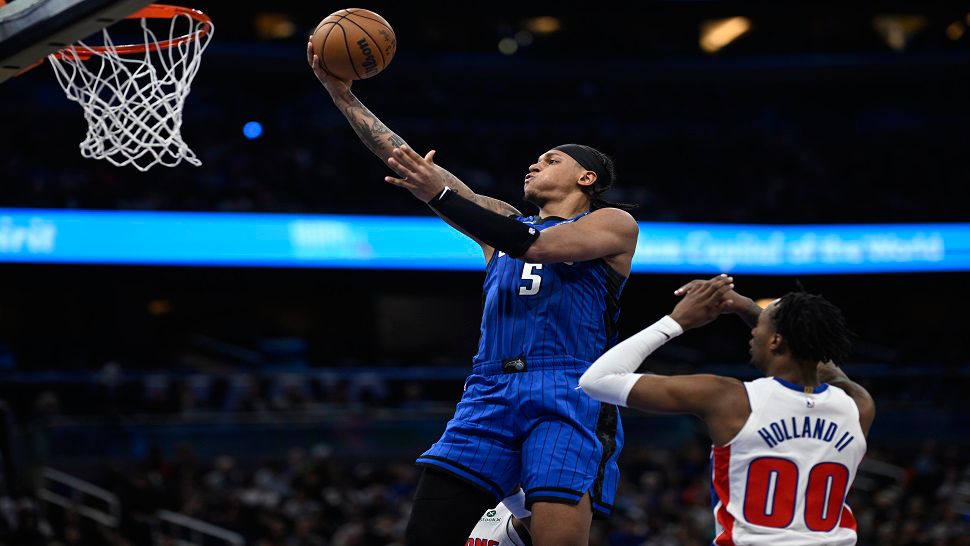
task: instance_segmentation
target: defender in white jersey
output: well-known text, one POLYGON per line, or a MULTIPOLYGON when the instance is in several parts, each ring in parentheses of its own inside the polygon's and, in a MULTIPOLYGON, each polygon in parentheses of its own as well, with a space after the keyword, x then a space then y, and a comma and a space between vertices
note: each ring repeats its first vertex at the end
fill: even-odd
POLYGON ((874 401, 866 390, 850 380, 833 362, 842 361, 850 351, 849 333, 840 310, 820 296, 792 292, 762 310, 751 300, 733 292, 733 279, 723 275, 708 281, 694 281, 675 292, 685 296, 670 315, 606 352, 581 378, 580 387, 593 398, 646 411, 695 414, 705 421, 712 439, 712 492, 716 532, 713 542, 715 546, 752 545, 791 546, 816 544, 847 546, 856 544, 856 522, 845 500, 866 449, 866 437, 875 415, 874 401), (749 382, 714 375, 664 376, 633 373, 650 353, 683 331, 705 325, 724 312, 736 312, 752 326, 751 362, 768 377, 749 382))

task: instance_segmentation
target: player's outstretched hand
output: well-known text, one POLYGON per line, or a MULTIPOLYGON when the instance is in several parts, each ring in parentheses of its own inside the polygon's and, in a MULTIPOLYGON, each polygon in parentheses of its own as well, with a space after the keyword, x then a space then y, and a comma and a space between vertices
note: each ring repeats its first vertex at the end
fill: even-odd
MULTIPOLYGON (((721 313, 747 313, 751 306, 756 304, 749 298, 741 295, 732 289, 726 295, 726 299, 730 300, 729 304, 724 306, 721 313)), ((685 296, 695 289, 709 282, 708 280, 693 280, 673 292, 677 296, 685 296)))
POLYGON ((706 281, 693 281, 693 287, 675 307, 670 315, 685 331, 694 328, 706 325, 716 319, 725 309, 733 303, 729 296, 733 291, 734 286, 732 277, 723 274, 706 281))
POLYGON ((827 383, 846 382, 850 380, 842 369, 831 361, 817 363, 817 375, 819 383, 827 383))
MULTIPOLYGON (((722 308, 722 314, 734 313, 744 321, 749 327, 754 328, 758 322, 762 309, 755 301, 750 298, 741 295, 732 289, 725 297, 731 301, 722 308)), ((673 292, 677 296, 684 296, 703 283, 708 282, 701 280, 693 280, 673 292)))
POLYGON ((314 54, 311 42, 307 42, 307 60, 309 65, 318 79, 332 96, 336 93, 348 91, 352 84, 352 80, 344 80, 331 75, 322 68, 318 57, 314 54))
POLYGON ((394 149, 391 156, 388 160, 388 165, 403 178, 397 178, 389 176, 385 177, 386 182, 408 189, 414 196, 426 203, 430 201, 443 191, 449 179, 447 171, 434 163, 433 158, 436 152, 432 150, 422 157, 407 145, 403 145, 394 149))

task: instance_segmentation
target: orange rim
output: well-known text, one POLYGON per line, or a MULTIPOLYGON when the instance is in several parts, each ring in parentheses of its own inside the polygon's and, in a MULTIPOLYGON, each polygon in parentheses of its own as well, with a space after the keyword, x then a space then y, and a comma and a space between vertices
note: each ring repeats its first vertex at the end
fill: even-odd
MULTIPOLYGON (((121 55, 158 51, 200 39, 211 32, 212 26, 210 17, 199 10, 179 6, 160 4, 152 4, 126 17, 126 19, 172 19, 181 15, 185 15, 205 24, 198 31, 179 37, 148 44, 134 44, 115 46, 112 50, 121 55)), ((104 46, 89 46, 75 45, 72 53, 66 53, 67 49, 63 49, 51 55, 58 59, 72 59, 87 60, 97 54, 105 53, 109 49, 104 46)))

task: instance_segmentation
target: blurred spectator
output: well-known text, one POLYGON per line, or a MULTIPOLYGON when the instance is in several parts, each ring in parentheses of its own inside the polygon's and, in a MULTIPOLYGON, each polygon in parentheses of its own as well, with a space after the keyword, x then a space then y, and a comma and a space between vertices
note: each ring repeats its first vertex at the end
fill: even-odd
MULTIPOLYGON (((187 471, 195 466, 192 450, 183 446, 171 462, 155 460, 134 475, 114 474, 123 481, 104 485, 117 489, 131 489, 132 485, 156 480, 162 493, 149 502, 132 503, 126 496, 123 504, 128 514, 143 518, 162 508, 181 510, 185 514, 243 534, 251 543, 269 546, 400 545, 418 472, 409 460, 337 461, 319 449, 310 459, 302 449, 292 450, 286 459, 239 467, 232 456, 223 455, 203 466, 201 473, 187 471), (148 471, 153 465, 173 470, 159 474, 148 471)), ((912 455, 875 448, 862 467, 848 502, 859 520, 859 546, 967 546, 970 535, 970 461, 950 458, 945 452, 930 446, 912 455), (871 478, 886 468, 899 468, 902 479, 871 488, 871 478), (935 479, 918 472, 927 466, 944 469, 935 479)), ((705 445, 691 444, 679 450, 645 448, 628 450, 621 459, 623 476, 614 516, 608 521, 594 524, 590 544, 596 546, 709 546, 713 530, 705 445)), ((52 546, 55 540, 78 545, 87 524, 74 513, 57 533, 38 515, 32 501, 25 500, 5 512, 2 540, 17 540, 16 544, 52 546)), ((124 544, 125 539, 114 529, 93 530, 104 544, 124 544)))

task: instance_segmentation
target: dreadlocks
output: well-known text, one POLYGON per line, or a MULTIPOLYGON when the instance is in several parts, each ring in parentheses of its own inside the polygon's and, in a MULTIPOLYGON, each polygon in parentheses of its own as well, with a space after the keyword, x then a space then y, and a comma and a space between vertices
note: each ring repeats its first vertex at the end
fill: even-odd
POLYGON ((830 361, 841 363, 846 359, 851 349, 851 334, 840 310, 822 296, 799 292, 791 292, 782 297, 771 317, 777 332, 782 336, 789 351, 796 361, 816 363, 830 361))

